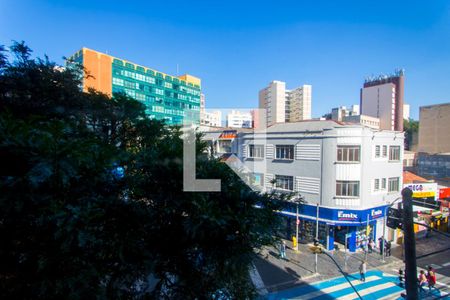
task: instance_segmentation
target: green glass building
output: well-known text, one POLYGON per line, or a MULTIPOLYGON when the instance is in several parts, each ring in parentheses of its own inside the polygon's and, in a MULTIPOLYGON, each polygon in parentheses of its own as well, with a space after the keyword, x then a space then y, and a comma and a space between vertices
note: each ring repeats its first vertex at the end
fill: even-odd
POLYGON ((83 48, 75 53, 70 59, 80 63, 91 76, 83 78, 83 90, 87 91, 90 87, 109 95, 121 92, 145 104, 146 108, 146 112, 150 118, 165 120, 168 125, 180 125, 184 123, 198 125, 200 122, 200 109, 201 79, 188 74, 177 76, 168 75, 143 66, 138 65, 115 57, 86 48, 83 48))

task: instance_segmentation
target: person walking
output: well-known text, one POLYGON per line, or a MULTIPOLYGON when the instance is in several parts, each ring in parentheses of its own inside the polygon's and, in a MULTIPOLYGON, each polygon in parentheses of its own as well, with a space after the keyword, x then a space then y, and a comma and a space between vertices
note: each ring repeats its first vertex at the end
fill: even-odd
POLYGON ((391 256, 391 246, 392 246, 390 241, 385 241, 385 256, 387 257, 391 256))
POLYGON ((368 252, 371 253, 372 253, 375 247, 375 244, 372 238, 369 239, 368 248, 368 252))
POLYGON ((364 259, 361 263, 360 268, 359 266, 360 276, 361 276, 360 281, 365 282, 366 279, 365 278, 366 271, 367 265, 366 267, 366 262, 364 259))
POLYGON ((433 287, 434 289, 436 282, 436 275, 434 269, 430 266, 428 266, 427 278, 429 290, 431 293, 431 288, 433 287))
POLYGON ((383 255, 384 243, 384 238, 381 237, 378 239, 379 243, 379 247, 380 255, 383 255))
POLYGON ((286 254, 286 244, 284 240, 283 240, 280 247, 280 257, 283 259, 287 259, 286 254))
POLYGON ((426 284, 427 283, 427 279, 424 271, 422 270, 421 269, 418 279, 419 286, 419 290, 422 294, 422 292, 425 292, 424 288, 423 288, 426 284))

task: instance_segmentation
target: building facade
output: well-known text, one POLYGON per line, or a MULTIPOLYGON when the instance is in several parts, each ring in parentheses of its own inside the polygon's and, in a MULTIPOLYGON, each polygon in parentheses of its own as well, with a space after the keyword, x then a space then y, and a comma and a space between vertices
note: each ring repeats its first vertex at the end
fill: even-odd
POLYGON ((380 129, 380 120, 377 118, 365 115, 350 115, 352 116, 348 116, 344 117, 342 121, 344 122, 360 124, 374 129, 380 129))
POLYGON ((221 127, 222 125, 222 115, 221 111, 208 111, 204 110, 200 112, 200 125, 203 125, 213 127, 221 127))
POLYGON ((227 127, 234 128, 253 128, 252 115, 250 112, 244 112, 233 110, 227 114, 227 127))
POLYGON ((146 107, 146 112, 150 118, 165 120, 167 124, 182 124, 185 122, 189 124, 199 124, 200 120, 200 109, 201 79, 188 74, 177 76, 173 76, 142 66, 93 50, 87 48, 83 48, 69 58, 69 62, 73 61, 81 64, 87 72, 89 76, 84 76, 83 81, 83 90, 87 91, 91 88, 111 96, 114 93, 123 93, 138 101, 142 102, 146 107))
MULTIPOLYGON (((360 125, 346 125, 333 121, 307 121, 303 122, 279 124, 270 127, 264 132, 242 133, 239 137, 238 156, 254 176, 254 183, 264 191, 295 192, 304 197, 306 203, 300 206, 300 237, 310 241, 314 235, 317 210, 319 222, 319 239, 330 250, 334 248, 335 242, 348 245, 349 251, 355 251, 367 236, 376 239, 382 235, 385 214, 387 205, 399 197, 402 182, 403 134, 398 132, 376 130, 360 125)), ((282 212, 287 217, 288 239, 295 231, 296 205, 292 204, 282 212)), ((394 240, 394 233, 387 229, 389 239, 394 240)))
POLYGON ((332 109, 331 114, 331 119, 335 121, 344 121, 344 118, 350 116, 356 116, 360 114, 360 109, 359 105, 353 105, 349 108, 345 107, 347 106, 342 106, 335 108, 332 109))
POLYGON ((361 90, 360 99, 361 114, 375 117, 380 119, 380 129, 398 131, 403 131, 403 123, 404 115, 403 111, 404 99, 404 74, 403 70, 399 70, 394 75, 388 76, 379 76, 375 78, 370 78, 366 80, 361 90))
POLYGON ((420 107, 419 116, 419 140, 418 151, 432 154, 435 153, 450 153, 450 131, 448 127, 450 123, 450 103, 446 103, 444 104, 433 105, 420 107))
POLYGON ((269 126, 277 123, 294 122, 311 119, 312 85, 303 85, 292 90, 286 90, 286 83, 281 81, 272 81, 270 84, 259 92, 259 109, 266 109, 266 124, 269 126))

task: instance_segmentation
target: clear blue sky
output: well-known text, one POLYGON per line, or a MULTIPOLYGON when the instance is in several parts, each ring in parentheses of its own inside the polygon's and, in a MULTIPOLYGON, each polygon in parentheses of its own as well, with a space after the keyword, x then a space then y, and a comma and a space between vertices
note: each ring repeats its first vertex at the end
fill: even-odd
POLYGON ((359 102, 359 90, 365 77, 372 74, 389 73, 400 67, 406 69, 405 101, 411 104, 412 117, 418 119, 418 106, 450 101, 450 0, 418 1, 344 1, 213 1, 40 1, 0 0, 0 44, 9 45, 11 40, 25 40, 38 56, 47 54, 58 63, 62 63, 62 57, 70 55, 83 46, 102 51, 174 75, 178 64, 181 73, 188 73, 202 78, 202 86, 207 98, 207 108, 228 107, 256 107, 258 91, 272 80, 283 80, 291 88, 304 84, 313 84, 313 116, 320 116, 338 105, 348 105, 359 102))

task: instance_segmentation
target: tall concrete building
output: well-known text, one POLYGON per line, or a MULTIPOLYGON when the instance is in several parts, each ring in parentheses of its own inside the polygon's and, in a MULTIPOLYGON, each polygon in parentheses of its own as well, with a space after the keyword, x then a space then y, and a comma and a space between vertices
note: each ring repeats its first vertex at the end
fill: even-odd
POLYGON ((200 124, 200 112, 201 80, 191 75, 172 76, 146 67, 93 50, 86 48, 82 48, 69 58, 69 63, 73 61, 81 64, 86 72, 90 75, 83 78, 83 90, 86 91, 91 88, 109 95, 117 92, 124 93, 130 97, 142 103, 146 106, 146 112, 150 118, 165 120, 168 125, 188 123, 195 124, 200 124))
POLYGON ((450 153, 450 132, 448 128, 450 121, 450 103, 446 103, 444 104, 433 105, 420 107, 419 116, 419 140, 418 151, 420 152, 435 153, 450 153))
POLYGON ((312 89, 311 85, 304 85, 291 90, 286 90, 286 83, 281 81, 272 81, 268 86, 259 92, 259 108, 266 110, 267 116, 267 126, 269 126, 277 123, 294 122, 311 119, 311 109, 312 89))
POLYGON ((393 75, 388 76, 384 75, 373 78, 366 79, 360 94, 360 100, 361 114, 375 117, 380 119, 380 129, 386 130, 403 131, 403 126, 404 84, 404 74, 403 70, 399 70, 393 75))
POLYGON ((304 85, 294 89, 290 91, 286 91, 287 99, 287 112, 288 110, 287 121, 290 122, 294 122, 311 119, 311 101, 312 85, 304 85))

